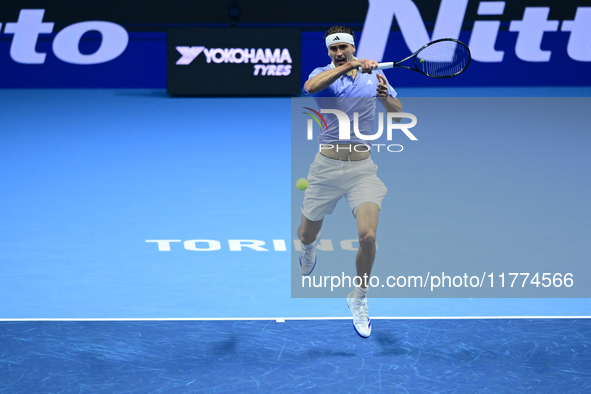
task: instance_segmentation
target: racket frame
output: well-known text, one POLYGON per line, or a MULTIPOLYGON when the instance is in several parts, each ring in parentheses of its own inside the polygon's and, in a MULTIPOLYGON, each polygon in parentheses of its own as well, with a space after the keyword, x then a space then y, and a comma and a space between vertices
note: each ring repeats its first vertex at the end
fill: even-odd
POLYGON ((392 68, 396 67, 400 68, 404 68, 418 72, 426 76, 433 78, 437 78, 442 79, 454 77, 462 73, 467 69, 470 64, 471 60, 471 54, 470 50, 468 46, 462 42, 456 39, 450 38, 443 38, 428 43, 415 52, 409 56, 403 59, 396 62, 391 62, 379 63, 377 68, 374 70, 380 70, 392 68), (452 41, 457 43, 465 47, 467 51, 468 55, 468 61, 466 65, 458 72, 451 75, 445 76, 437 76, 431 75, 420 70, 417 66, 417 55, 426 48, 432 45, 443 41, 452 41), (415 67, 411 67, 399 64, 413 58, 414 56, 414 61, 415 67))

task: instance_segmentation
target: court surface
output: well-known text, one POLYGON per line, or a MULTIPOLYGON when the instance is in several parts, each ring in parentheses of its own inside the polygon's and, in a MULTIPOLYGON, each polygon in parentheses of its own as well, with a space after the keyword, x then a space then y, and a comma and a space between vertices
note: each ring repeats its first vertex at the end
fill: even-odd
MULTIPOLYGON (((357 337, 350 324, 350 314, 342 298, 291 298, 293 240, 290 129, 290 98, 169 98, 162 90, 0 90, 0 300, 0 393, 53 392, 301 392, 309 390, 340 392, 587 392, 591 389, 589 303, 588 298, 376 298, 369 304, 374 330, 369 341, 357 337), (249 240, 262 241, 266 252, 237 246, 249 240), (207 239, 210 251, 190 250, 202 248, 207 239)), ((399 89, 400 97, 590 97, 590 88, 399 89)), ((578 195, 566 196, 560 212, 567 219, 555 233, 575 236, 569 250, 567 240, 558 239, 577 259, 589 257, 589 209, 580 209, 590 190, 588 177, 577 184, 578 195)), ((528 239, 529 247, 543 250, 552 234, 528 239)), ((346 226, 334 215, 331 227, 346 226)))

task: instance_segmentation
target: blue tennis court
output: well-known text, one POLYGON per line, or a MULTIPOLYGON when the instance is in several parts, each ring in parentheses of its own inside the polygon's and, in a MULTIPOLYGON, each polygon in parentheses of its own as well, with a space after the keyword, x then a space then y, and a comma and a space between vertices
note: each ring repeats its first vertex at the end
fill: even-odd
MULTIPOLYGON (((369 305, 375 331, 368 340, 359 339, 352 328, 344 298, 292 298, 294 240, 292 162, 289 98, 169 98, 163 90, 6 90, 0 91, 0 300, 0 393, 183 392, 387 392, 391 393, 584 392, 591 391, 589 298, 375 298, 369 305)), ((572 195, 539 196, 555 202, 562 198, 561 210, 547 213, 547 220, 536 224, 540 233, 526 239, 528 247, 541 253, 586 262, 589 256, 589 208, 584 204, 591 191, 584 145, 579 149, 556 152, 572 165, 572 195)), ((400 98, 409 97, 590 97, 590 88, 468 88, 418 89, 399 89, 400 98)), ((332 215, 326 228, 336 240, 347 236, 340 228, 352 225, 351 217, 332 215)), ((568 137, 588 141, 585 128, 568 132, 568 137)))

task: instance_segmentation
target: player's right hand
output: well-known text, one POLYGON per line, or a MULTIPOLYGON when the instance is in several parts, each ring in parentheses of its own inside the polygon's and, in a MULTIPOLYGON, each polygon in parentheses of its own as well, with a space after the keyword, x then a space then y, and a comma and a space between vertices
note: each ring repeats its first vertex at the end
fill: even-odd
POLYGON ((372 74, 372 70, 376 69, 378 67, 378 63, 377 61, 373 61, 366 59, 358 59, 353 62, 354 69, 355 68, 359 69, 357 68, 361 67, 361 72, 364 73, 372 74))

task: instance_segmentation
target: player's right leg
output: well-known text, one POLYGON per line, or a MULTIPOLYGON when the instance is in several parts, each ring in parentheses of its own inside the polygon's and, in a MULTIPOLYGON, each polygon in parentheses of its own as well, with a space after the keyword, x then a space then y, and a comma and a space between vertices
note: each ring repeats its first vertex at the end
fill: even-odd
POLYGON ((319 241, 321 235, 320 230, 324 219, 317 221, 312 221, 308 219, 302 214, 301 226, 298 229, 298 236, 300 240, 301 249, 299 261, 301 273, 305 276, 309 275, 313 270, 317 261, 316 252, 316 247, 319 241))
POLYGON ((343 171, 340 161, 327 158, 318 153, 310 167, 308 178, 309 185, 305 191, 304 198, 301 209, 302 215, 301 225, 298 229, 298 236, 301 242, 300 269, 304 276, 310 275, 316 264, 316 247, 320 238, 320 230, 325 216, 332 214, 338 201, 343 197, 345 191, 340 188, 340 178, 343 171))

